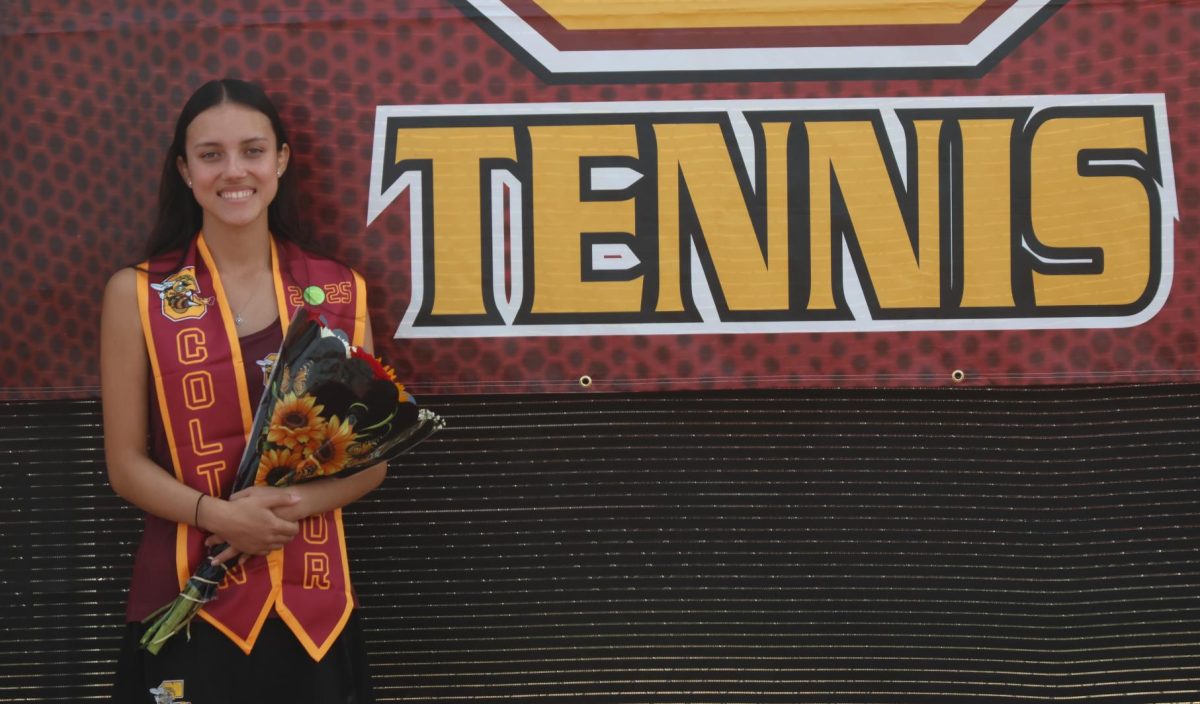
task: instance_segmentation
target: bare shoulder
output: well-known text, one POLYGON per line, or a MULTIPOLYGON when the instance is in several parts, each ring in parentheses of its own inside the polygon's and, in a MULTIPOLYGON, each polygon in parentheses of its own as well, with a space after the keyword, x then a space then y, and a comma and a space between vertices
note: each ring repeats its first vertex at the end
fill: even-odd
POLYGON ((132 267, 127 267, 117 271, 109 278, 106 288, 106 292, 134 294, 137 280, 137 271, 132 267))
POLYGON ((105 288, 105 299, 117 299, 129 301, 136 301, 137 272, 134 268, 128 267, 119 270, 110 277, 105 288))
POLYGON ((137 289, 138 279, 136 270, 132 268, 124 268, 113 274, 109 279, 105 288, 102 312, 102 327, 107 328, 115 325, 121 328, 125 328, 138 323, 139 317, 137 306, 137 289))

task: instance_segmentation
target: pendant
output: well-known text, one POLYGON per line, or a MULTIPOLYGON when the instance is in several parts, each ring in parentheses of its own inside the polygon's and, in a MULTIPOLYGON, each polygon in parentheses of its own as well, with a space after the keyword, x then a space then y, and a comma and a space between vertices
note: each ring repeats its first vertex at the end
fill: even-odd
POLYGON ((235 327, 240 327, 243 323, 243 317, 239 314, 235 314, 234 323, 235 321, 235 327))

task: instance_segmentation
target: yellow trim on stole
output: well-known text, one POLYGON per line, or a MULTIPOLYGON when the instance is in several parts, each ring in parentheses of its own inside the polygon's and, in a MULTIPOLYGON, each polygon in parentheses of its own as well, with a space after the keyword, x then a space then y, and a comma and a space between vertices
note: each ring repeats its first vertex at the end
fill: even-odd
POLYGON ((270 239, 270 249, 271 267, 278 314, 283 336, 286 337, 292 316, 289 305, 288 300, 279 266, 279 259, 276 244, 273 235, 270 239))
MULTIPOLYGON (((151 329, 149 287, 149 269, 151 265, 148 261, 135 270, 137 300, 144 339, 147 349, 156 391, 156 400, 158 404, 171 457, 173 470, 176 478, 180 483, 185 483, 169 410, 166 400, 162 374, 151 329)), ((177 580, 181 591, 191 575, 186 559, 188 527, 186 523, 177 523, 176 530, 175 548, 177 580)))
POLYGON ((282 600, 282 591, 278 594, 275 605, 276 610, 310 656, 315 661, 320 661, 340 635, 354 608, 350 580, 349 563, 341 508, 333 510, 332 523, 337 535, 341 556, 345 599, 343 611, 338 621, 323 644, 317 644, 310 636, 307 629, 303 628, 298 619, 282 600))
MULTIPOLYGON (((269 239, 270 257, 270 264, 278 314, 278 322, 282 331, 282 336, 286 337, 291 319, 283 281, 279 265, 279 256, 274 238, 272 235, 269 239)), ((268 598, 268 605, 276 610, 282 617, 281 602, 282 593, 284 550, 280 549, 269 553, 266 558, 272 585, 272 593, 268 598)), ((281 359, 275 362, 280 363, 281 359)))
MULTIPOLYGON (((342 515, 342 508, 333 509, 332 521, 338 538, 342 566, 345 601, 344 609, 337 623, 330 632, 330 636, 324 644, 317 644, 300 624, 298 619, 282 601, 282 591, 277 598, 276 609, 280 616, 291 629, 308 654, 316 661, 321 660, 343 630, 354 608, 349 567, 349 561, 342 515)), ((361 347, 365 339, 366 329, 366 292, 364 279, 355 271, 351 270, 355 285, 355 313, 354 326, 351 333, 351 344, 361 347)))
POLYGON ((237 330, 219 272, 203 237, 203 232, 197 235, 197 249, 211 276, 221 318, 230 344, 236 384, 239 394, 239 407, 242 419, 244 438, 248 441, 253 422, 253 413, 248 396, 248 385, 245 375, 244 365, 237 330))
MULTIPOLYGON (((211 276, 221 318, 229 341, 243 427, 243 437, 248 441, 253 422, 253 416, 248 395, 248 385, 237 331, 220 276, 201 232, 197 237, 197 250, 211 276)), ((281 580, 277 577, 282 573, 281 557, 271 553, 267 557, 272 589, 268 595, 251 631, 245 641, 201 608, 199 615, 238 645, 245 653, 249 654, 279 593, 281 580), (277 564, 272 564, 272 556, 277 564)))
POLYGON ((355 287, 355 317, 352 344, 359 347, 363 346, 365 339, 367 315, 366 288, 365 281, 357 271, 351 270, 355 287))

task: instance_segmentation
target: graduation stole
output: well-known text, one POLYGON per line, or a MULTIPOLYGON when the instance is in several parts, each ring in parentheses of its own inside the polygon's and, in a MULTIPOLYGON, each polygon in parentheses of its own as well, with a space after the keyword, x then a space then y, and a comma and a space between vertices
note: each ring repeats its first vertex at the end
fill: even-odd
MULTIPOLYGON (((177 251, 143 263, 138 273, 138 301, 159 405, 177 479, 203 493, 227 498, 250 433, 257 399, 248 399, 246 374, 234 321, 219 274, 201 233, 192 242, 181 267, 177 251)), ((249 654, 272 607, 276 610, 315 661, 322 658, 343 628, 353 608, 341 512, 337 510, 302 520, 300 533, 282 549, 231 568, 218 591, 218 598, 204 606, 198 614, 249 654)), ((291 243, 271 240, 271 264, 280 323, 284 334, 295 310, 304 304, 326 316, 330 326, 349 332, 352 344, 361 345, 366 334, 365 283, 357 273, 336 262, 310 255, 291 243)), ((208 551, 203 544, 207 534, 183 522, 176 532, 176 570, 181 589, 208 551)))

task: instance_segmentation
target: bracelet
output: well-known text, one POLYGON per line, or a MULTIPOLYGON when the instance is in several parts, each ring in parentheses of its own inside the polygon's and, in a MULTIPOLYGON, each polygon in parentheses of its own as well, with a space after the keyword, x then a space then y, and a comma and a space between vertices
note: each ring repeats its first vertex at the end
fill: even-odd
POLYGON ((203 493, 199 493, 197 500, 195 504, 193 526, 199 530, 203 530, 200 526, 198 520, 200 505, 202 500, 206 495, 203 493))

